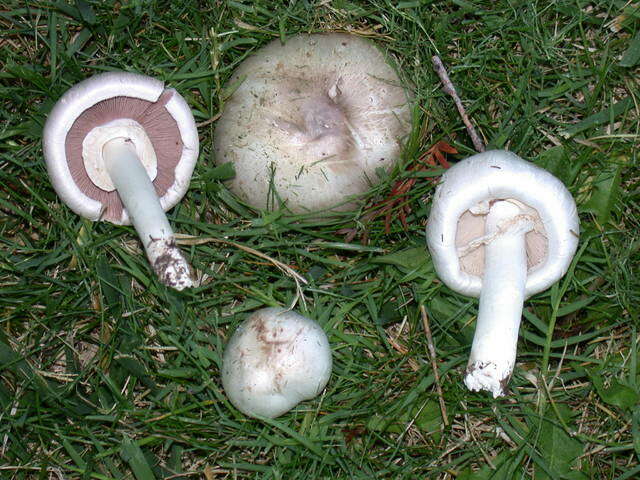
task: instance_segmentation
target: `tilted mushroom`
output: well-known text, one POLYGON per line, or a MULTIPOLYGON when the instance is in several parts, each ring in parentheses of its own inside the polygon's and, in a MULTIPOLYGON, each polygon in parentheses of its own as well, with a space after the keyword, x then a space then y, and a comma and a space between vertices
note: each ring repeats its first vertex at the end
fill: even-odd
POLYGON ((545 170, 507 151, 488 151, 459 162, 445 173, 435 193, 427 228, 427 242, 437 273, 445 284, 459 293, 480 298, 477 324, 464 383, 470 390, 489 390, 496 397, 504 394, 515 364, 518 333, 524 299, 546 289, 566 273, 577 247, 579 232, 579 220, 574 200, 562 182, 545 170))
POLYGON ((228 343, 223 356, 222 380, 225 391, 232 404, 246 415, 273 418, 284 414, 300 402, 316 397, 325 387, 330 377, 332 366, 331 352, 327 337, 321 327, 314 321, 295 312, 277 308, 264 308, 253 313, 236 330, 228 343))
POLYGON ((44 154, 50 179, 58 195, 74 212, 91 220, 103 220, 122 225, 133 223, 155 272, 164 284, 179 290, 193 285, 190 266, 176 245, 174 235, 164 212, 177 204, 187 191, 198 154, 198 138, 196 126, 188 105, 174 89, 165 89, 163 82, 141 75, 123 72, 111 72, 94 76, 75 85, 62 96, 49 115, 43 133, 44 154))
POLYGON ((215 161, 220 164, 232 161, 237 175, 230 185, 233 192, 255 208, 278 208, 280 198, 294 213, 315 212, 331 208, 335 210, 352 208, 347 198, 363 193, 379 180, 378 169, 389 170, 399 158, 404 140, 411 130, 411 96, 382 52, 372 43, 355 35, 332 33, 289 37, 284 45, 277 39, 244 60, 228 82, 236 89, 226 102, 214 136, 215 161))

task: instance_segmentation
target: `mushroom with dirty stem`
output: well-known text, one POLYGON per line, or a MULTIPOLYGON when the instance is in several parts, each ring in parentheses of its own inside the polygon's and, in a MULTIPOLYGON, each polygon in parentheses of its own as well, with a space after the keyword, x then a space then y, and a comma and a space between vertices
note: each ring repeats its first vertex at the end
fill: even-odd
POLYGON ((191 267, 176 244, 173 231, 164 212, 177 204, 187 191, 198 154, 198 139, 196 126, 188 105, 174 89, 165 89, 163 82, 141 75, 123 72, 110 72, 91 77, 68 90, 55 105, 47 120, 43 135, 44 154, 51 182, 61 199, 76 213, 92 220, 104 220, 123 225, 132 223, 140 238, 153 269, 162 283, 179 290, 193 286, 191 267))
POLYGON ((332 366, 331 350, 325 333, 316 322, 295 312, 279 308, 264 308, 253 313, 237 328, 227 345, 223 356, 222 381, 226 393, 232 404, 246 415, 273 418, 284 414, 300 402, 316 397, 325 387, 330 377, 332 366))
POLYGON ((562 182, 547 171, 507 151, 488 151, 463 160, 445 172, 435 194, 427 228, 427 242, 438 275, 447 286, 462 294, 479 297, 477 324, 464 382, 470 390, 488 390, 495 397, 504 395, 515 364, 518 334, 524 299, 546 289, 566 273, 578 245, 579 223, 575 201, 562 182))
POLYGON ((379 170, 390 170, 400 157, 403 142, 410 132, 412 121, 411 94, 401 81, 388 59, 373 43, 356 35, 329 33, 289 37, 283 45, 279 39, 273 41, 243 61, 228 82, 236 89, 225 103, 223 113, 217 124, 214 137, 215 162, 220 164, 232 162, 237 175, 230 185, 231 190, 249 204, 257 208, 279 208, 277 197, 294 213, 346 210, 354 205, 347 200, 366 191, 379 180, 379 170))

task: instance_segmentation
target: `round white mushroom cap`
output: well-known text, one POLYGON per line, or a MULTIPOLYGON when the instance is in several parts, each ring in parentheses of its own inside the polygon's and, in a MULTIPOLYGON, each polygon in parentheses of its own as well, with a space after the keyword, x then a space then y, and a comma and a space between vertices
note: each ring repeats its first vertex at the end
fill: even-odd
POLYGON ((105 170, 102 158, 102 148, 110 139, 125 136, 135 145, 137 155, 152 180, 162 208, 166 211, 176 205, 187 191, 198 154, 198 138, 196 126, 190 110, 183 98, 174 89, 166 89, 161 81, 142 75, 124 72, 110 72, 94 76, 75 85, 60 98, 49 115, 43 133, 43 148, 49 176, 58 195, 74 212, 92 220, 107 220, 117 224, 127 224, 131 221, 105 170))
POLYGON ((273 418, 284 414, 300 402, 316 397, 325 387, 330 377, 332 366, 331 352, 327 337, 321 327, 314 321, 295 312, 277 308, 266 308, 254 312, 237 328, 226 347, 223 358, 222 381, 226 393, 232 404, 246 415, 273 418))
POLYGON ((560 180, 547 171, 509 152, 496 150, 475 155, 456 164, 445 173, 435 193, 427 228, 427 243, 438 275, 447 286, 462 294, 479 297, 482 287, 482 274, 484 266, 484 244, 491 239, 485 237, 484 223, 490 206, 495 200, 509 200, 517 204, 535 219, 533 230, 525 235, 528 270, 525 291, 527 297, 544 290, 559 279, 566 273, 577 247, 579 236, 579 220, 574 199, 560 180))
POLYGON ((214 139, 215 160, 218 164, 233 162, 236 175, 230 186, 233 192, 255 208, 277 208, 281 198, 290 210, 297 213, 352 206, 346 203, 349 197, 363 193, 379 180, 377 169, 389 170, 399 158, 404 140, 411 130, 411 94, 405 87, 383 53, 372 43, 355 35, 332 33, 328 34, 300 35, 288 38, 285 44, 276 39, 245 60, 227 83, 237 89, 225 103, 223 115, 217 123, 214 139))

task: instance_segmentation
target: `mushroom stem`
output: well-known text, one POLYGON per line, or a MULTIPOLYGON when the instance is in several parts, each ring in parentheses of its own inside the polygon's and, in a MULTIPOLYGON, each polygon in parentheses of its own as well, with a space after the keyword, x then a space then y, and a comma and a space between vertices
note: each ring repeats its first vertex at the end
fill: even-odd
POLYGON ((176 244, 173 231, 161 206, 154 187, 144 167, 137 156, 134 145, 127 138, 119 137, 105 143, 102 152, 106 168, 135 229, 140 237, 151 265, 162 283, 178 290, 193 286, 190 266, 176 244))
POLYGON ((476 328, 469 361, 464 382, 470 390, 486 390, 492 392, 494 398, 505 394, 506 386, 514 369, 519 326, 521 319, 527 275, 527 257, 525 243, 525 234, 533 228, 533 220, 514 203, 507 200, 495 202, 491 207, 487 216, 486 224, 485 267, 476 328))

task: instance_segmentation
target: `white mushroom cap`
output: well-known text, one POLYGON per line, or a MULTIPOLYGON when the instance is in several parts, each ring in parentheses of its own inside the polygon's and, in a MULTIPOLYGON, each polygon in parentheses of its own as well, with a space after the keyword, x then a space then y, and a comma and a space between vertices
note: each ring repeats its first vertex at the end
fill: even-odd
MULTIPOLYGON (((130 220, 115 191, 111 191, 106 187, 93 184, 91 170, 98 171, 103 170, 99 164, 86 169, 86 164, 94 159, 83 158, 82 145, 85 138, 95 127, 128 124, 141 125, 154 148, 157 160, 147 160, 147 154, 141 155, 141 161, 150 173, 156 164, 157 174, 151 176, 162 207, 165 211, 176 205, 187 191, 198 154, 198 134, 192 114, 184 99, 173 89, 165 89, 163 83, 155 79, 141 75, 123 72, 110 72, 94 76, 74 86, 63 95, 52 110, 45 125, 43 137, 44 154, 51 182, 60 198, 76 213, 92 220, 104 219, 118 224, 129 224, 130 220)), ((89 148, 91 152, 101 152, 101 147, 89 148)), ((148 147, 139 146, 139 152, 146 151, 148 147)))
POLYGON ((285 413, 302 401, 314 398, 324 389, 330 377, 332 366, 331 350, 325 333, 317 323, 295 312, 277 308, 264 308, 253 313, 235 331, 224 352, 222 372, 222 380, 225 391, 233 405, 247 415, 274 418, 285 413))
POLYGON ((546 289, 566 273, 577 247, 579 234, 579 220, 574 199, 560 180, 547 171, 528 162, 509 152, 495 150, 475 155, 456 164, 445 173, 435 193, 427 228, 427 243, 437 272, 442 281, 453 290, 466 295, 479 297, 482 287, 484 218, 490 202, 497 200, 514 200, 533 210, 537 217, 534 230, 525 235, 529 269, 525 287, 526 298, 546 289))
POLYGON ((217 123, 214 139, 215 160, 218 164, 233 162, 236 175, 230 186, 234 193, 253 206, 259 208, 279 207, 269 196, 271 186, 292 212, 318 211, 344 204, 348 197, 363 193, 378 181, 377 169, 389 170, 399 158, 404 140, 411 128, 411 96, 382 52, 372 43, 355 35, 332 33, 289 37, 284 45, 278 40, 274 40, 242 63, 227 83, 237 88, 225 104, 223 115, 217 123))
POLYGON ((427 241, 438 276, 451 288, 463 294, 480 297, 475 332, 464 381, 470 390, 487 390, 497 397, 505 394, 516 360, 518 334, 524 299, 547 288, 566 273, 577 247, 579 230, 579 222, 575 202, 563 184, 548 172, 506 151, 489 151, 461 161, 446 172, 436 190, 427 229, 427 241))

